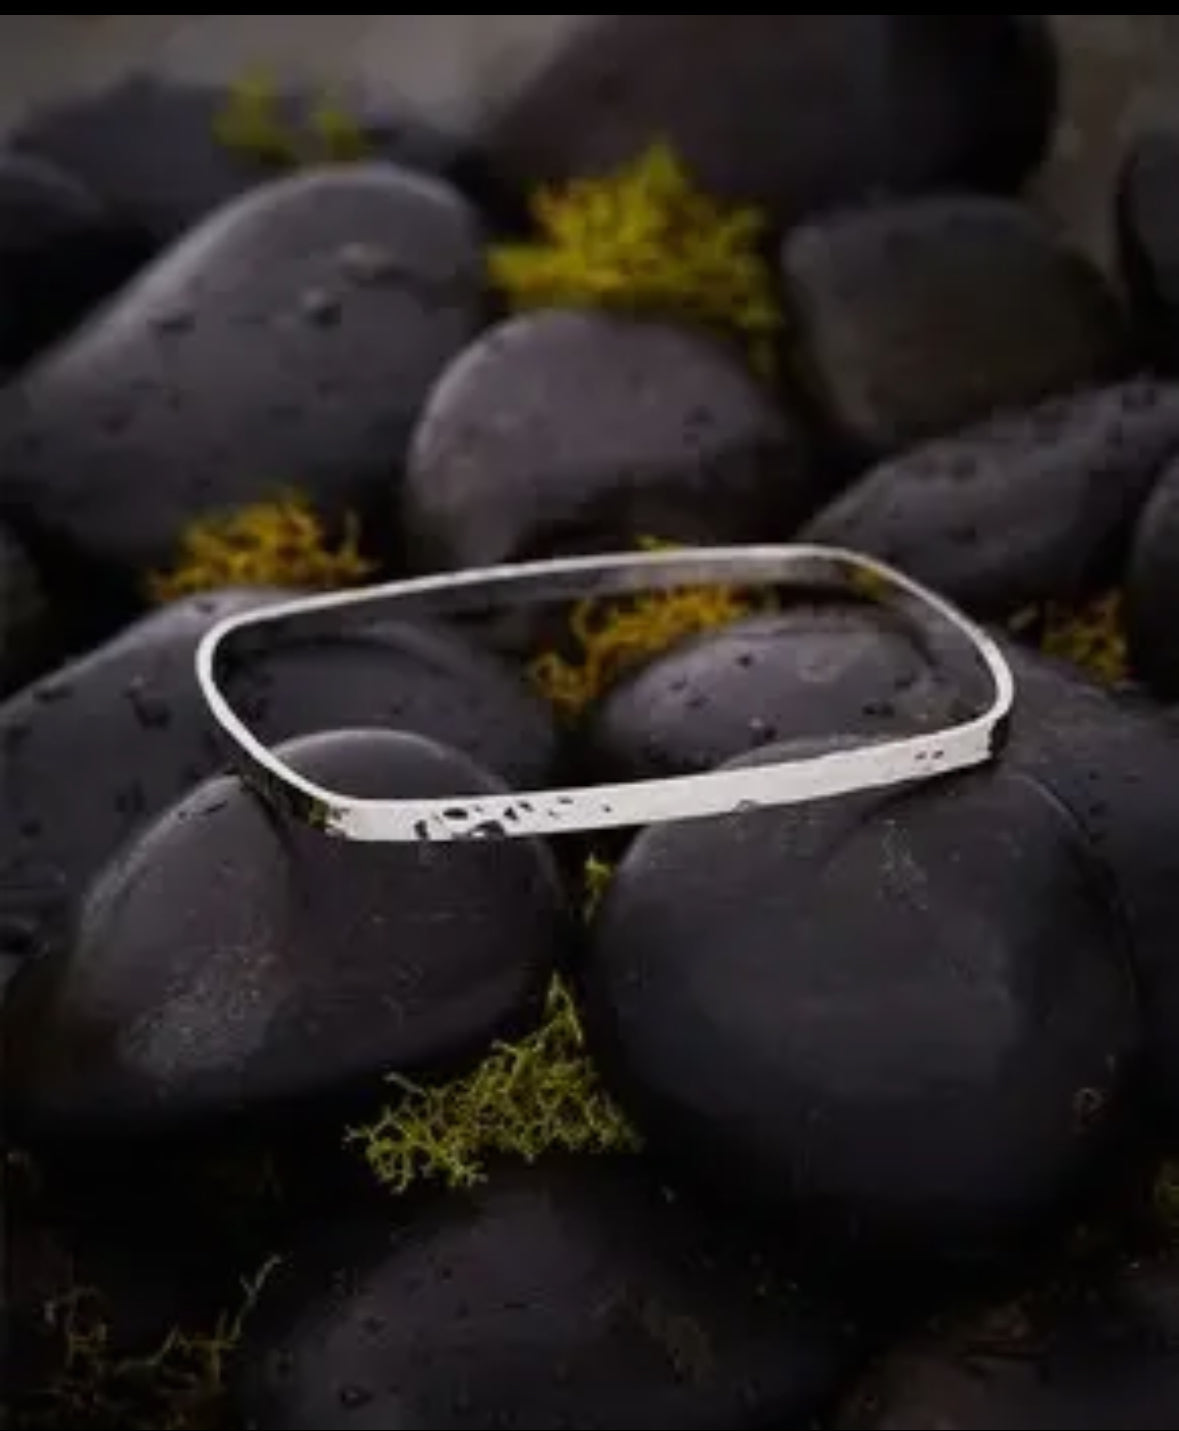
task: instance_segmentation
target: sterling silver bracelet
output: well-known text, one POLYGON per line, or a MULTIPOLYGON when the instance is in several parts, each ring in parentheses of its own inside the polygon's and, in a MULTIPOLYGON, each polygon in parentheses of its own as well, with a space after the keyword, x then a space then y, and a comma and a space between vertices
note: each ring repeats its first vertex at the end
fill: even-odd
POLYGON ((235 764, 245 779, 278 809, 334 837, 365 842, 409 843, 545 836, 673 821, 819 800, 858 791, 935 778, 989 761, 1002 747, 1014 698, 1014 679, 1000 648, 987 634, 946 600, 886 564, 850 550, 812 545, 758 545, 581 556, 445 573, 293 599, 220 620, 203 638, 196 653, 196 675, 209 710, 230 744, 235 764), (483 612, 496 605, 546 603, 701 585, 825 588, 901 610, 919 626, 959 641, 984 667, 992 688, 990 704, 964 721, 937 730, 809 756, 683 776, 609 784, 427 799, 359 799, 321 786, 293 769, 256 737, 232 708, 218 680, 220 664, 231 642, 247 633, 298 626, 300 634, 340 634, 343 625, 483 612))

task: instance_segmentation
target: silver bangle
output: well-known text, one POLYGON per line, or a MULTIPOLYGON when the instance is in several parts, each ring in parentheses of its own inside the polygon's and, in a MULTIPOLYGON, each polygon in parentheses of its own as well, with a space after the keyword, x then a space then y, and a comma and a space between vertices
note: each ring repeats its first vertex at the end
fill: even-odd
POLYGON ((209 711, 229 740, 235 764, 247 781, 280 810, 332 836, 363 842, 409 843, 543 836, 649 824, 814 801, 863 790, 934 778, 983 763, 997 755, 1005 736, 1014 698, 1014 677, 997 643, 949 602, 882 562, 849 550, 811 545, 758 545, 665 550, 575 557, 445 573, 289 600, 221 620, 206 633, 196 652, 196 675, 209 711), (788 584, 834 589, 901 609, 924 626, 942 626, 982 662, 994 691, 989 706, 967 719, 941 729, 801 758, 682 776, 600 785, 425 799, 364 799, 326 789, 292 769, 252 733, 232 708, 218 682, 218 664, 230 639, 250 630, 298 624, 301 634, 341 632, 341 618, 432 618, 488 610, 493 604, 551 602, 704 584, 753 586, 788 584))

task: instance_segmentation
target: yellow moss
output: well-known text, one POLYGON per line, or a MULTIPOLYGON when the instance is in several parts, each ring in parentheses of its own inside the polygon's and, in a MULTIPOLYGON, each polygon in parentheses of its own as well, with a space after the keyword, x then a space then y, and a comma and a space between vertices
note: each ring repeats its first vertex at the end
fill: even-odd
POLYGON ((329 96, 323 95, 318 99, 309 116, 308 128, 314 141, 316 157, 323 162, 347 163, 363 160, 372 156, 373 147, 361 124, 329 96))
POLYGON ((225 104, 213 119, 213 133, 218 142, 234 152, 266 164, 284 168, 297 164, 301 155, 298 134, 287 122, 282 112, 279 89, 273 77, 266 70, 256 69, 246 72, 230 85, 225 104))
POLYGON ((424 1086, 394 1074, 390 1079, 404 1094, 397 1103, 384 1109, 373 1124, 348 1130, 345 1142, 358 1145, 378 1180, 395 1193, 402 1193, 420 1179, 439 1179, 452 1188, 472 1187, 486 1178, 486 1157, 502 1153, 532 1162, 547 1152, 603 1153, 633 1151, 638 1147, 637 1135, 604 1090, 587 1052, 582 1026, 572 994, 561 978, 555 978, 548 992, 543 1020, 537 1029, 516 1043, 499 1042, 473 1072, 437 1086, 424 1086))
POLYGON ((772 376, 783 321, 775 278, 760 250, 768 224, 758 210, 723 206, 698 189, 668 145, 657 142, 636 160, 605 176, 573 180, 560 188, 542 188, 532 197, 532 214, 542 234, 536 241, 493 246, 488 255, 489 277, 517 310, 550 307, 591 307, 691 321, 743 344, 756 371, 772 376))
POLYGON ((1179 1237, 1179 1161, 1167 1160, 1158 1168, 1152 1188, 1152 1204, 1155 1215, 1161 1227, 1170 1235, 1179 1237))
POLYGON ((255 69, 246 72, 230 85, 225 104, 213 120, 214 137, 225 147, 245 157, 282 169, 313 163, 348 163, 371 156, 372 146, 361 124, 330 96, 320 95, 309 113, 305 133, 288 120, 283 110, 280 88, 269 71, 255 69))
POLYGON ((1129 668, 1122 593, 1116 591, 1105 594, 1076 609, 1052 604, 1048 606, 1041 644, 1045 653, 1072 661, 1107 683, 1115 684, 1126 679, 1129 668))
POLYGON ((1056 601, 1023 609, 1010 619, 1008 624, 1013 633, 1031 639, 1045 654, 1071 662, 1107 684, 1116 684, 1127 679, 1129 672, 1128 644, 1124 623, 1124 597, 1115 589, 1078 606, 1056 601))
POLYGON ((304 496, 290 493, 270 502, 262 502, 196 521, 184 535, 176 564, 171 571, 153 574, 147 583, 151 599, 163 603, 200 592, 229 586, 284 585, 326 590, 360 583, 375 567, 359 553, 359 525, 351 514, 345 521, 342 542, 333 548, 321 521, 304 496))
POLYGON ((123 1427, 163 1428, 167 1431, 203 1431, 219 1424, 227 1362, 239 1344, 245 1322, 280 1258, 270 1258, 255 1277, 243 1283, 243 1299, 235 1313, 222 1313, 209 1333, 190 1333, 174 1328, 155 1351, 142 1356, 116 1355, 101 1298, 92 1288, 74 1288, 47 1303, 44 1310, 47 1325, 61 1336, 63 1347, 62 1365, 54 1380, 17 1413, 15 1426, 28 1428, 123 1427))
MULTIPOLYGON (((592 598, 575 604, 569 619, 570 634, 577 649, 572 659, 552 650, 541 653, 529 664, 529 676, 542 695, 567 717, 575 718, 624 674, 687 636, 725 625, 774 605, 772 593, 744 593, 725 585, 664 589, 632 597, 607 600, 592 598)), ((640 544, 649 549, 666 548, 670 544, 646 537, 640 544)))
POLYGON ((583 916, 588 921, 593 917, 615 872, 615 866, 595 854, 590 854, 586 860, 583 871, 584 894, 583 899, 583 916))

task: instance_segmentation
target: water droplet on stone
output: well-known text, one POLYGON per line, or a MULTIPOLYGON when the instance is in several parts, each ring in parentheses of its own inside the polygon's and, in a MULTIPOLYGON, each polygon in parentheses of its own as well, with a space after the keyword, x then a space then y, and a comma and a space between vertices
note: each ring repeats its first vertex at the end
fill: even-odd
POLYGON ((71 693, 71 686, 63 680, 50 679, 41 682, 33 687, 33 695, 39 701, 46 704, 58 702, 68 697, 71 693))
POLYGON ((154 327, 159 333, 170 334, 185 332, 193 327, 195 320, 195 315, 192 310, 183 308, 175 308, 163 312, 156 316, 152 323, 154 327))
POLYGON ((362 242, 347 244, 339 252, 340 267, 348 278, 360 283, 376 283, 391 277, 398 271, 394 253, 384 245, 362 242))
POLYGON ((158 693, 151 690, 144 678, 138 677, 130 682, 125 690, 125 694, 132 706, 136 719, 145 729, 159 729, 168 725, 171 715, 168 705, 158 693))
POLYGON ((0 919, 0 953, 11 956, 24 956, 31 952, 36 941, 37 925, 34 920, 20 916, 14 915, 0 919))
POLYGON ((338 322, 341 315, 341 304, 339 298, 324 289, 312 288, 304 291, 300 297, 300 311, 307 320, 318 325, 325 326, 338 322))

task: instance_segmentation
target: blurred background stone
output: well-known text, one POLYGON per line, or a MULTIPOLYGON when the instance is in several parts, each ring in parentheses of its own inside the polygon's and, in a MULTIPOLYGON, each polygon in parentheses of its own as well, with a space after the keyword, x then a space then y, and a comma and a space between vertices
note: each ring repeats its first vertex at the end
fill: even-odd
MULTIPOLYGON (((30 105, 98 88, 139 69, 192 80, 222 80, 252 65, 264 65, 293 83, 321 79, 355 82, 383 101, 403 103, 439 126, 467 132, 550 56, 556 44, 594 17, 567 15, 335 15, 10 15, 0 16, 0 130, 9 125, 30 105)), ((1124 144, 1143 123, 1159 121, 1179 109, 1179 101, 1166 92, 1179 55, 1179 15, 1069 15, 1050 17, 1063 48, 1062 120, 1057 128, 1051 161, 1035 183, 1036 196, 1047 214, 1066 223, 1098 257, 1108 257, 1111 245, 1108 193, 1124 144)))

